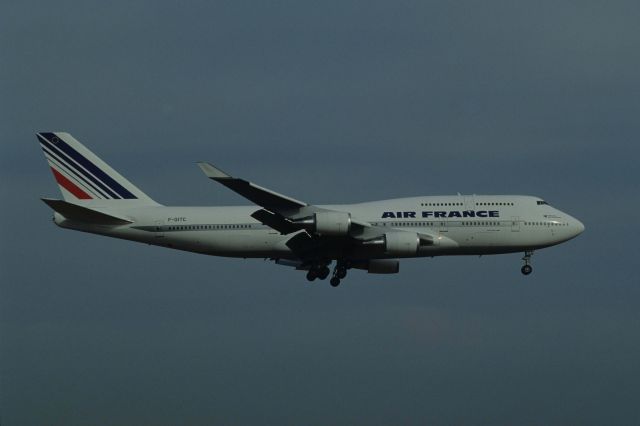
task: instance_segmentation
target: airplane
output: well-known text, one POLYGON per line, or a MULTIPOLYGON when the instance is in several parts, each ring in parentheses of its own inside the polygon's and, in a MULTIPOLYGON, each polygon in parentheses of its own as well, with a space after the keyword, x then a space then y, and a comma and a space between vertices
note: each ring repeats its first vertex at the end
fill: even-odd
POLYGON ((254 205, 209 207, 178 207, 159 204, 121 175, 68 133, 62 132, 40 132, 37 137, 64 199, 41 198, 54 211, 53 220, 58 227, 208 255, 244 258, 264 258, 305 272, 308 281, 325 280, 331 273, 330 284, 336 288, 350 269, 361 269, 374 274, 399 273, 399 259, 453 255, 484 255, 524 252, 522 274, 528 275, 532 272, 531 257, 534 251, 568 241, 584 232, 584 225, 577 219, 553 207, 539 197, 515 195, 473 195, 425 196, 335 205, 316 205, 295 199, 233 176, 206 162, 197 163, 207 177, 246 198, 254 205))

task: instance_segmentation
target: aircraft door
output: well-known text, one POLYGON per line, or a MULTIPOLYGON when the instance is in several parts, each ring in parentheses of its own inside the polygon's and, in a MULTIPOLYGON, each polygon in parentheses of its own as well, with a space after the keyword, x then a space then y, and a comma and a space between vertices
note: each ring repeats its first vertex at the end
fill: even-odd
POLYGON ((465 210, 474 210, 475 208, 474 196, 472 195, 465 195, 464 197, 463 195, 464 202, 464 206, 465 210))
POLYGON ((162 220, 156 220, 155 224, 154 229, 155 238, 164 238, 164 221, 162 220))
POLYGON ((514 232, 519 232, 520 230, 520 221, 518 216, 512 216, 511 219, 511 231, 514 232))

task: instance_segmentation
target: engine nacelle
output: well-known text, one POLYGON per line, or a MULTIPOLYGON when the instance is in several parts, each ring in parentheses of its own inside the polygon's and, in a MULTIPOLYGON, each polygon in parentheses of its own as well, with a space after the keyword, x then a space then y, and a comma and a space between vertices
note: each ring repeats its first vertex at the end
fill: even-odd
POLYGON ((390 232, 385 234, 384 238, 385 242, 385 254, 392 256, 396 256, 400 257, 407 256, 415 256, 418 252, 420 245, 420 238, 417 233, 403 232, 390 232))
POLYGON ((399 261, 395 259, 373 259, 368 261, 367 270, 368 273, 377 274, 394 274, 399 272, 399 261))
POLYGON ((317 234, 328 236, 347 236, 351 227, 351 217, 350 213, 344 212, 339 212, 329 211, 327 212, 318 212, 314 214, 314 229, 317 234))

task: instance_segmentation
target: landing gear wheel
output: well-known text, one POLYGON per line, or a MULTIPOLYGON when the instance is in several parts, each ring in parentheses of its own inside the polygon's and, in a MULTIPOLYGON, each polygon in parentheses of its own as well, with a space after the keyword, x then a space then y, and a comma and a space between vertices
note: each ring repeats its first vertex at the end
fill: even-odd
POLYGON ((333 276, 330 281, 330 285, 334 287, 335 287, 339 286, 340 282, 340 280, 337 276, 333 276))
POLYGON ((521 269, 522 274, 527 275, 531 274, 532 270, 532 267, 529 265, 524 265, 521 269))
POLYGON ((533 269, 530 265, 531 257, 533 254, 533 250, 526 250, 522 259, 523 260, 525 264, 524 265, 521 269, 521 271, 523 275, 530 275, 533 269))
POLYGON ((339 279, 343 279, 346 277, 347 273, 347 268, 345 267, 338 267, 336 271, 336 275, 338 278, 339 279))
POLYGON ((314 270, 310 270, 307 274, 306 277, 309 282, 314 281, 317 277, 317 275, 315 271, 314 270))
POLYGON ((322 268, 321 268, 318 273, 318 278, 320 278, 322 280, 326 279, 330 273, 330 269, 326 266, 322 268))

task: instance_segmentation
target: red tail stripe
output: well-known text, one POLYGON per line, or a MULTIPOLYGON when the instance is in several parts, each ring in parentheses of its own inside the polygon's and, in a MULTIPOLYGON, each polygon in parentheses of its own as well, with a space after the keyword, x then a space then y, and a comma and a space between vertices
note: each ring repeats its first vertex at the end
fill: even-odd
POLYGON ((51 169, 57 182, 63 187, 77 198, 80 199, 92 199, 92 197, 52 167, 51 169))

